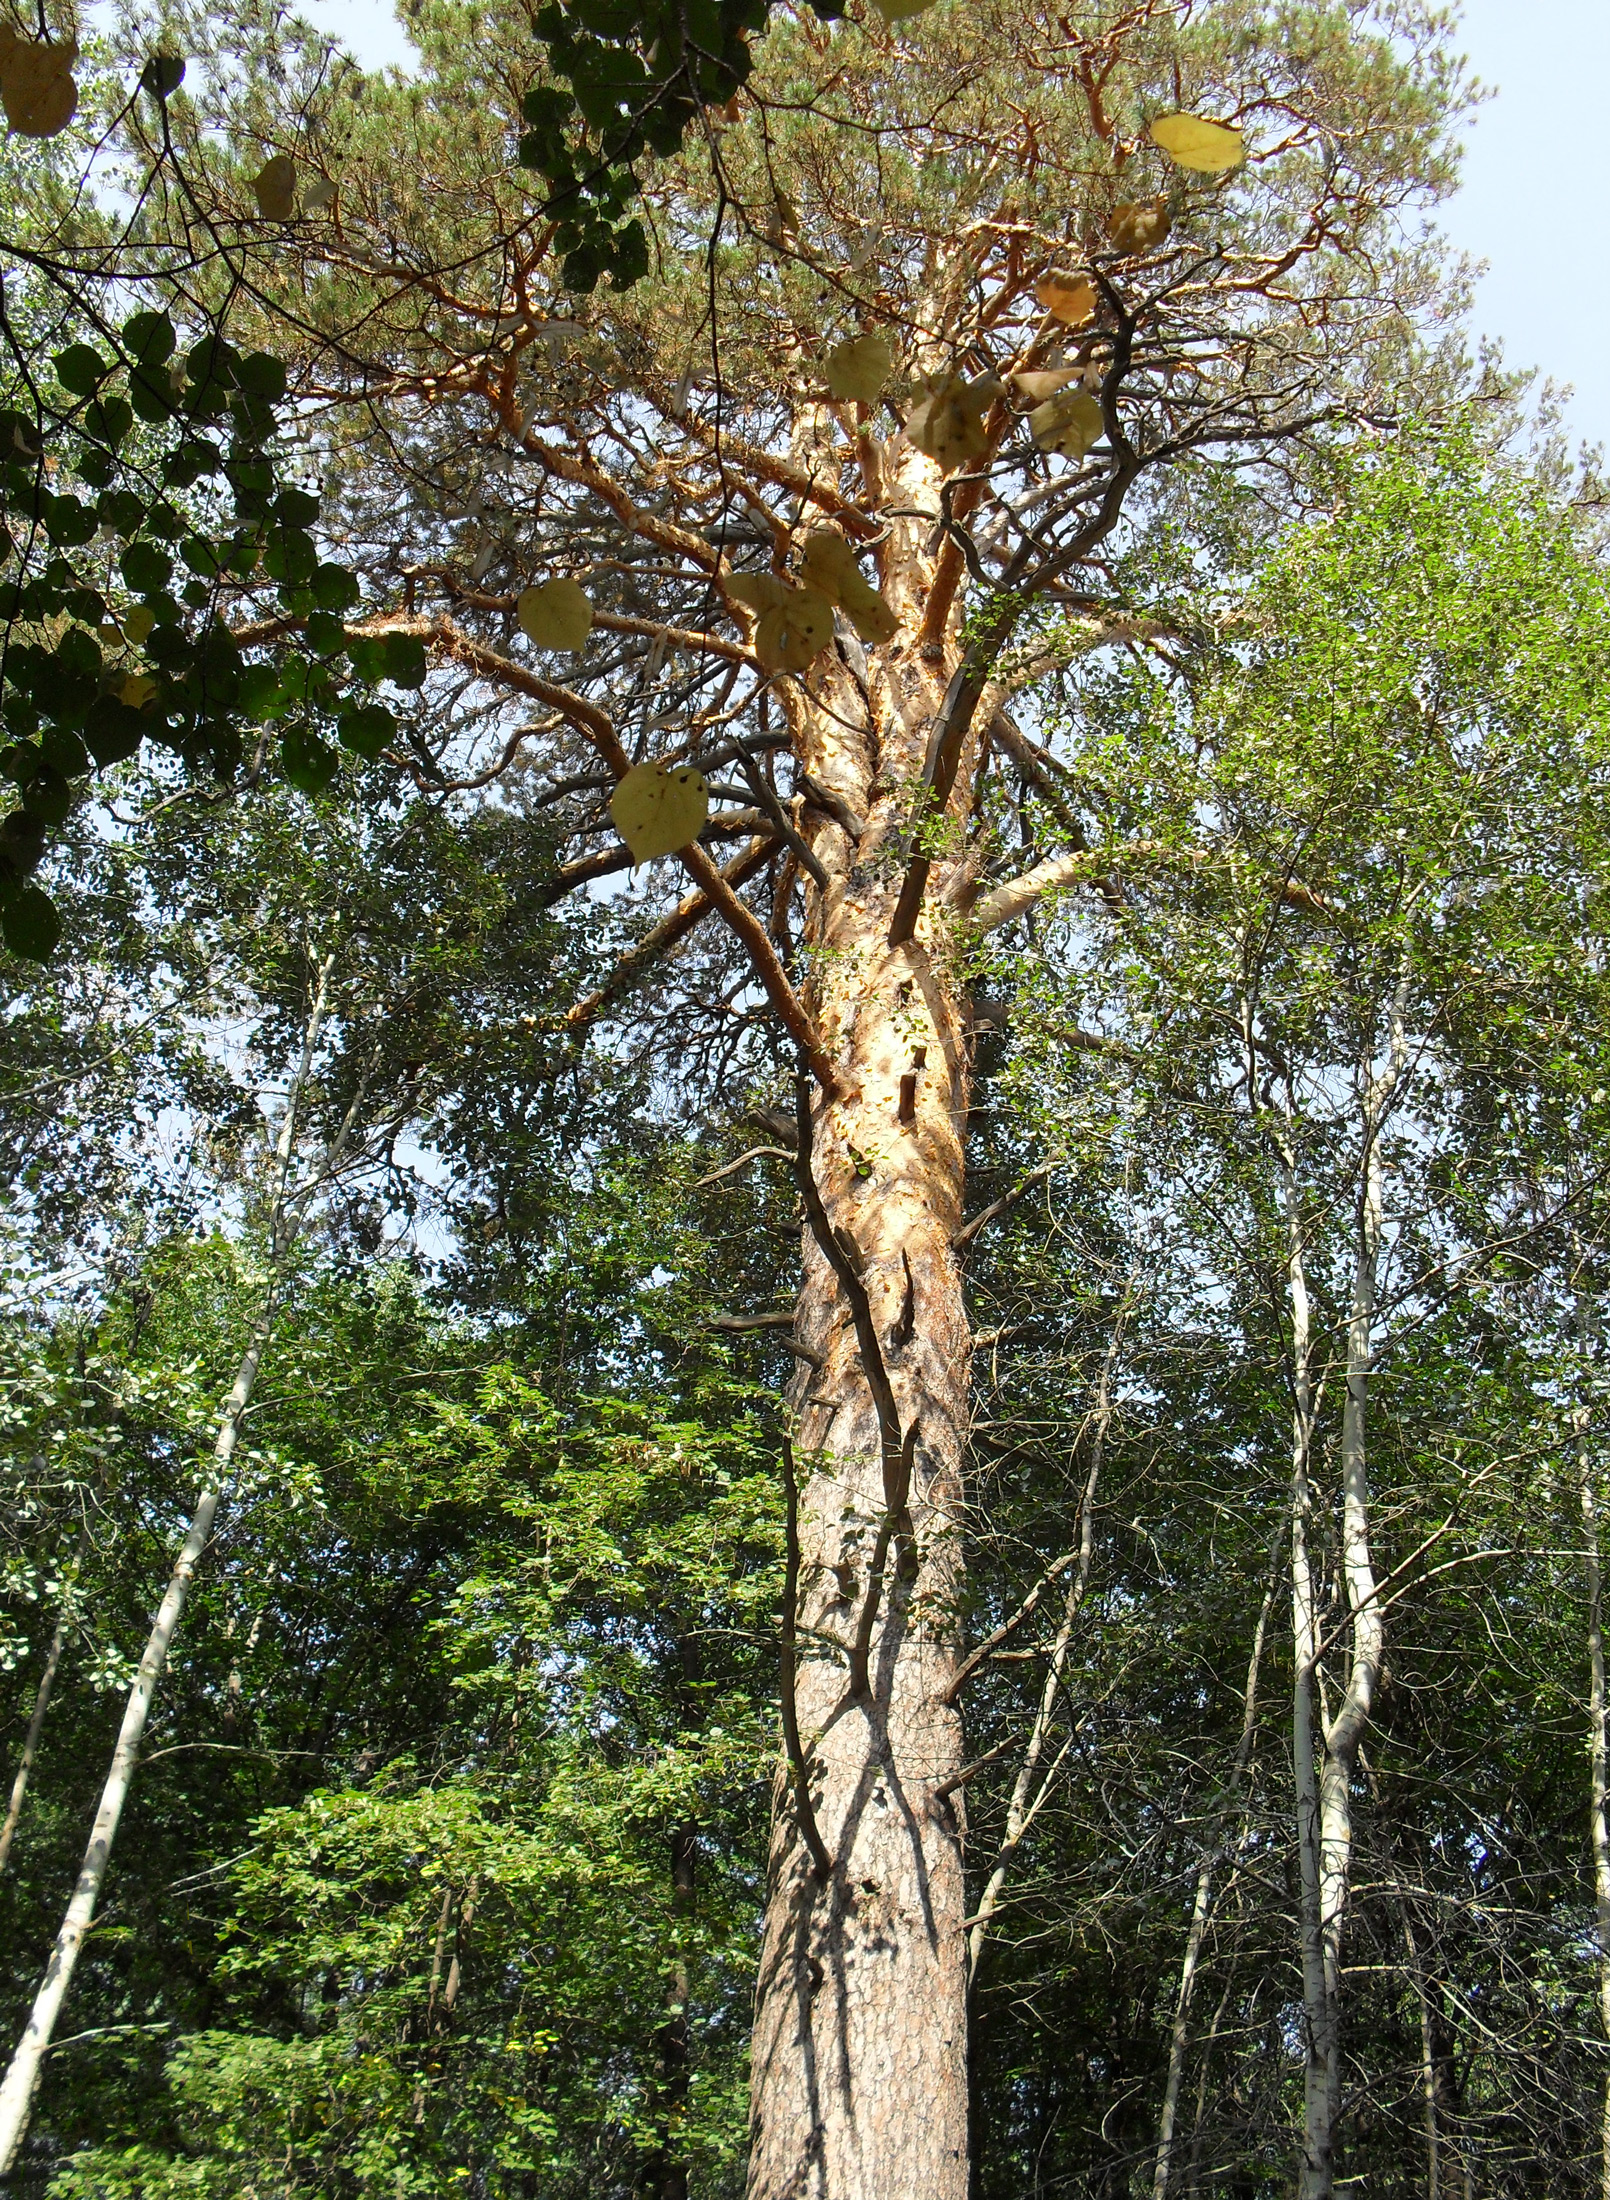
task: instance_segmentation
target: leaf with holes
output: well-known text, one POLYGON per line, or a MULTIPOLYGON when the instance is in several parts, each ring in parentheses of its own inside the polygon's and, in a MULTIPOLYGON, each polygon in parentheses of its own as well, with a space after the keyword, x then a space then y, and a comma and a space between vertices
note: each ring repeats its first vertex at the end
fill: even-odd
POLYGON ((636 865, 673 852, 695 841, 710 813, 708 787, 703 775, 694 766, 648 762, 630 769, 617 784, 610 802, 611 816, 636 865))
POLYGON ((913 406, 907 420, 906 435, 913 445, 948 473, 976 464, 987 455, 989 446, 981 415, 1001 390, 1000 382, 991 375, 971 384, 956 376, 946 376, 927 390, 913 406))
POLYGON ((824 596, 843 610, 863 642, 876 645, 888 642, 898 630, 898 617, 879 592, 863 577, 849 542, 834 529, 817 529, 808 536, 801 571, 803 586, 824 596))
POLYGON ((1014 393, 1028 404, 1039 405, 1080 378, 1083 370, 1078 367, 1012 371, 1006 378, 1014 393))
POLYGON ((1128 255, 1137 255, 1153 251, 1166 240, 1171 228, 1171 218, 1166 202, 1161 199, 1139 202, 1124 202, 1115 206, 1108 224, 1109 240, 1116 251, 1128 255))
POLYGON ((772 673, 783 671, 802 673, 831 644, 833 636, 833 605, 826 596, 811 588, 790 589, 783 599, 762 615, 755 636, 755 654, 764 669, 772 673))

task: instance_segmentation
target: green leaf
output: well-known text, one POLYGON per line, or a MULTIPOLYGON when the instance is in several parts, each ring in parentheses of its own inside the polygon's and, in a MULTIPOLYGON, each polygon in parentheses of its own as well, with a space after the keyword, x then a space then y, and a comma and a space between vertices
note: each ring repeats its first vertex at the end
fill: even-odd
POLYGON ((82 419, 83 431, 94 440, 114 449, 125 439, 133 425, 134 413, 127 399, 115 393, 88 405, 82 419))
POLYGON ((137 535, 144 522, 147 506, 144 500, 129 490, 108 490, 98 498, 96 508, 99 519, 127 540, 137 535))
POLYGON ((165 99, 181 85, 185 72, 185 61, 183 56, 165 51, 151 54, 141 73, 140 85, 160 101, 165 99))
POLYGON ((173 573, 173 559, 154 544, 142 539, 129 544, 122 554, 119 563, 124 579, 136 593, 150 595, 165 589, 173 573))
POLYGON ((286 700, 278 666, 267 662, 259 662, 246 667, 240 678, 239 706, 244 716, 254 723, 268 723, 282 711, 286 700))
POLYGON ((405 689, 417 689, 423 685, 427 669, 427 659, 423 642, 416 638, 393 633, 383 637, 385 676, 392 684, 405 689))
POLYGON ((263 568, 274 579, 288 584, 309 580, 318 563, 316 547, 311 537, 299 529, 276 526, 268 533, 263 550, 263 568))
POLYGON ((327 658, 339 653, 345 648, 346 632, 343 621, 336 613, 315 610, 306 617, 305 634, 309 649, 319 658, 327 658))
POLYGON ((176 344, 175 331, 165 312, 141 311, 130 317, 123 325, 122 340, 128 354, 137 363, 147 366, 160 366, 172 357, 176 344))
POLYGON ((186 439, 176 446, 164 461, 163 478, 168 485, 187 488, 199 478, 218 472, 222 464, 222 454, 216 445, 204 439, 186 439))
POLYGON ((198 534, 185 537, 181 545, 180 555, 190 572, 204 579, 216 578, 221 569, 221 560, 217 546, 198 534))
POLYGON ((188 353, 186 363, 186 372, 191 383, 199 390, 226 390, 236 386, 240 360, 238 352, 223 337, 214 335, 204 339, 188 353))
POLYGON ((51 726, 46 728, 41 737, 40 746, 46 762, 66 779, 81 776, 89 770, 90 760, 84 743, 76 734, 62 727, 51 726))
POLYGON ((37 866, 44 852, 46 836, 42 821, 25 809, 18 809, 0 822, 0 889, 7 885, 20 885, 37 866))
POLYGON ((49 896, 37 886, 27 885, 0 903, 0 934, 10 952, 24 959, 42 963, 49 960, 61 938, 62 928, 60 916, 49 896))
POLYGON ((348 638, 348 656, 354 672, 361 679, 372 684, 386 678, 387 657, 384 637, 364 634, 350 634, 348 638))
POLYGON ((25 808, 48 826, 56 827, 63 823, 72 806, 72 788, 67 778, 49 764, 43 761, 38 769, 22 788, 22 798, 25 808))
POLYGON ((128 384, 129 401, 136 417, 148 423, 163 423, 174 415, 176 408, 166 369, 162 366, 150 367, 140 366, 130 369, 128 384))
POLYGON ((89 503, 70 496, 58 496, 51 499, 45 511, 45 525, 50 540, 53 544, 64 547, 80 547, 89 542, 95 533, 98 523, 94 509, 89 503))
POLYGON ((287 729, 282 741, 282 760, 287 779, 302 792, 315 796, 328 787, 338 768, 338 756, 306 724, 298 724, 287 729))
MULTIPOLYGON (((315 524, 319 518, 321 506, 320 498, 315 494, 295 488, 286 488, 274 499, 273 512, 274 519, 284 526, 297 529, 306 529, 315 524)), ((265 464, 262 470, 265 481, 272 478, 265 464)))
POLYGON ((324 563, 319 566, 312 577, 311 590, 314 601, 321 609, 345 613, 360 601, 361 589, 356 576, 345 567, 335 563, 324 563))
POLYGON ((377 701, 351 705, 341 713, 337 723, 338 737, 344 747, 370 760, 376 759, 397 735, 397 722, 391 711, 377 701))
POLYGON ((246 355, 240 359, 236 370, 239 386, 251 396, 274 403, 284 398, 287 386, 287 372, 284 362, 270 353, 258 351, 246 355))
POLYGON ((54 364, 57 376, 63 387, 75 395, 91 397, 111 371, 111 366, 91 346, 76 342, 55 356, 54 364))

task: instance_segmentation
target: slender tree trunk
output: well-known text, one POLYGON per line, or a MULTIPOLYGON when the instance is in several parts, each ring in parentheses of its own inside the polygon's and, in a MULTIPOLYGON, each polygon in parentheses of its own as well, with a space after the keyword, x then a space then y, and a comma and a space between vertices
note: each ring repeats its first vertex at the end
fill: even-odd
POLYGON ((1323 1954, 1319 1778, 1315 1688, 1319 1638, 1319 1618, 1310 1548, 1313 1517, 1311 1457, 1314 1422, 1311 1369, 1311 1319, 1295 1185, 1287 1169, 1288 1274, 1294 1382, 1291 1549, 1294 1654, 1293 1751, 1299 1881, 1299 1931, 1306 2039, 1303 2140, 1298 2185, 1299 2200, 1328 2200, 1332 2189, 1330 2098, 1330 2071, 1336 2048, 1323 1954))
POLYGON ((1342 1432, 1342 1577, 1352 1621, 1348 1679, 1335 1717, 1326 1732, 1320 1779, 1320 1901, 1325 1993, 1330 2014, 1327 2115, 1333 2142, 1342 2107, 1341 2046, 1341 1941, 1349 1888, 1352 1839, 1351 1789, 1357 1770, 1359 1746, 1371 1711, 1383 1647, 1383 1627, 1370 1549, 1366 1443, 1366 1419, 1382 1209, 1382 1174, 1374 1121, 1369 1125, 1347 1341, 1346 1387, 1342 1432))
MULTIPOLYGON (((1214 1854, 1227 1806, 1246 1774, 1256 1728, 1257 1687, 1278 1577, 1278 1547, 1271 1560, 1248 1663, 1241 1732, 1224 1798, 1209 1827, 1204 1856, 1199 1867, 1170 2036, 1170 2054, 1159 2126, 1158 2148, 1153 2180, 1153 2200, 1166 2200, 1171 2174, 1175 2129, 1189 2037, 1189 2017, 1210 1911, 1214 1854)), ((1241 1842, 1246 1840, 1247 1828, 1243 1822, 1241 1842)))
POLYGON ((1427 2200, 1441 2200, 1441 2160, 1436 2049, 1429 1998, 1422 1973, 1417 1942, 1405 1907, 1402 1922, 1411 1980, 1417 2001, 1421 2047, 1422 2123, 1425 2141, 1427 2200))
MULTIPOLYGON (((1589 1829, 1594 1878, 1596 1925, 1596 1962, 1601 2022, 1605 2038, 1610 2044, 1610 1817, 1610 1742, 1607 1737, 1601 1565, 1596 1498, 1585 1408, 1577 1409, 1578 1492, 1583 1525, 1589 1673, 1589 1829)), ((1610 2200, 1610 2079, 1607 2075, 1601 2118, 1601 2195, 1610 2200)))
POLYGON ((66 1637, 67 1615, 67 1594, 65 1590, 39 1684, 17 1771, 14 1778, 4 1823, 0 1828, 0 1873, 6 1867, 28 1786, 66 1637))
POLYGON ((24 2031, 0 2089, 0 2174, 10 2173, 25 2135, 41 2068, 99 1899, 115 1836, 135 1770, 151 1703, 162 1675, 196 1565, 209 1540, 221 1486, 234 1450, 239 1419, 251 1393, 268 1330, 263 1320, 243 1358, 220 1425, 214 1450, 214 1474, 201 1494, 150 1633, 130 1695, 76 1885, 24 2031))
MULTIPOLYGON (((641 2190, 653 2200, 688 2200, 689 2182, 686 2160, 682 2159, 679 2127, 685 2113, 691 2076, 691 2028, 688 2008, 690 1977, 684 1949, 680 1945, 672 1963, 665 2019, 657 2039, 657 2081, 659 2124, 656 2147, 647 2165, 641 2190)), ((694 1907, 697 1828, 689 1822, 674 1829, 671 1844, 672 1917, 679 1937, 686 1931, 694 1907)))
MULTIPOLYGON (((888 945, 901 877, 899 792, 919 774, 954 659, 907 644, 880 654, 872 670, 848 639, 818 710, 790 692, 796 743, 810 774, 834 799, 834 812, 806 808, 803 825, 828 881, 807 906, 812 1008, 838 1080, 837 1097, 803 1097, 800 1176, 807 1212, 796 1336, 819 1357, 792 1394, 805 1484, 799 1508, 801 1645, 795 1693, 807 1787, 829 1869, 814 1858, 787 1768, 776 1782, 767 1910, 752 2053, 750 2200, 966 2200, 968 2165, 962 1793, 937 1791, 962 1767, 961 1720, 949 1694, 958 1659, 956 1620, 971 1341, 953 1239, 961 1223, 968 1079, 963 1008, 946 958, 931 951, 951 861, 936 862, 916 939, 888 945)), ((884 584, 913 633, 920 622, 924 525, 900 520, 885 553, 884 584)), ((959 772, 951 817, 962 815, 971 768, 959 772)), ((933 489, 924 461, 904 502, 933 489)))
POLYGON ((270 1273, 265 1298, 220 1418, 213 1449, 213 1469, 198 1500, 139 1663, 77 1881, 26 2025, 0 2088, 0 2176, 10 2173, 25 2137, 44 2061, 96 1909, 121 1816, 137 1766, 141 1741, 197 1564, 210 1539, 220 1494, 228 1478, 239 1430, 272 1329, 276 1292, 295 1232, 286 1228, 286 1194, 298 1106, 307 1082, 325 1011, 332 956, 325 958, 276 1146, 275 1182, 270 1215, 270 1273))
POLYGON ((1046 1799, 1061 1760, 1060 1754, 1033 1792, 1059 1696, 1076 1620, 1088 1590, 1094 1548, 1094 1512, 1110 1410, 1110 1385, 1124 1314, 1120 1311, 1105 1357, 1094 1403, 1081 1434, 1088 1447, 1090 1463, 1080 1502, 1078 1556, 1065 1596, 1062 1616, 1049 1658, 1036 1715, 1017 1770, 1009 1800, 1004 1837, 972 1921, 968 1947, 969 1985, 976 1981, 985 1941, 998 1909, 1009 1873, 1028 1831, 1046 1799))

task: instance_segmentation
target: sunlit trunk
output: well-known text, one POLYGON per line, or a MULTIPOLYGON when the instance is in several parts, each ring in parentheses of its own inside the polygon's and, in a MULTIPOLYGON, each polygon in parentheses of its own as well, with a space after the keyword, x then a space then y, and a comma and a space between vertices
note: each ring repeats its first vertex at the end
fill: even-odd
MULTIPOLYGON (((810 1091, 803 1281, 794 1334, 817 1358, 793 1390, 802 1470, 797 1718, 821 1860, 813 1855, 794 1785, 779 1779, 753 2055, 751 2200, 965 2200, 968 2176, 962 1794, 937 1792, 962 1767, 961 1724, 948 1695, 954 1672, 970 1339, 953 1239, 961 1222, 968 1080, 962 1007, 946 964, 927 949, 950 865, 937 863, 917 940, 892 950, 887 942, 901 878, 899 792, 919 772, 950 668, 903 642, 862 671, 857 647, 794 730, 807 768, 839 813, 807 807, 804 827, 829 880, 809 907, 810 1001, 840 1086, 836 1098, 810 1091)), ((911 527, 902 525, 886 553, 885 588, 914 630, 922 577, 911 527)))

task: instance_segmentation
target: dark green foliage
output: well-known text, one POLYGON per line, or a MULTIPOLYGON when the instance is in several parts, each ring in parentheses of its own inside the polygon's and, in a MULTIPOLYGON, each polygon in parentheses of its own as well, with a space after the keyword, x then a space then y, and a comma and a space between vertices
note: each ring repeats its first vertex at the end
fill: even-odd
POLYGON ((389 714, 364 691, 381 679, 417 689, 426 669, 419 642, 391 635, 364 656, 341 617, 361 604, 361 586, 346 568, 319 560, 319 495, 283 482, 277 406, 287 391, 284 362, 261 350, 242 355, 218 332, 192 342, 181 361, 175 324, 165 312, 144 310, 56 353, 53 371, 63 399, 17 390, 0 417, 0 618, 4 624, 0 711, 8 735, 0 769, 16 788, 20 805, 0 823, 0 932, 13 953, 42 962, 56 949, 62 921, 32 876, 93 772, 133 759, 147 742, 178 755, 190 770, 228 782, 241 764, 242 726, 290 717, 280 746, 287 777, 305 793, 323 792, 338 768, 327 731, 360 756, 377 757, 395 729, 389 714), (232 631, 271 583, 290 633, 247 656, 232 631))
MULTIPOLYGON (((523 101, 519 159, 549 186, 544 209, 558 224, 555 240, 568 288, 589 294, 607 273, 615 290, 628 289, 649 271, 648 246, 644 225, 627 211, 637 192, 636 166, 647 156, 675 154, 703 108, 723 105, 739 91, 751 72, 749 39, 765 31, 769 0, 611 0, 552 0, 536 15, 534 29, 545 45, 549 67, 569 88, 550 82, 532 87, 523 101)), ((844 12, 835 0, 811 0, 816 15, 830 21, 844 12)))

